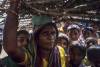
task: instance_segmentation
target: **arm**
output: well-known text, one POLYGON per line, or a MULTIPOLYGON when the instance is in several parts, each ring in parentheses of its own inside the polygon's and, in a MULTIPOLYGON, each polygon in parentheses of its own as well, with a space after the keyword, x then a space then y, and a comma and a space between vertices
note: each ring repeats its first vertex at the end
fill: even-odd
POLYGON ((4 39, 3 37, 4 41, 3 39, 4 43, 4 48, 8 55, 16 62, 20 63, 24 61, 25 57, 25 53, 21 51, 20 50, 17 46, 17 37, 16 36, 18 24, 18 2, 19 4, 20 0, 10 0, 10 8, 8 9, 6 21, 4 29, 4 39))

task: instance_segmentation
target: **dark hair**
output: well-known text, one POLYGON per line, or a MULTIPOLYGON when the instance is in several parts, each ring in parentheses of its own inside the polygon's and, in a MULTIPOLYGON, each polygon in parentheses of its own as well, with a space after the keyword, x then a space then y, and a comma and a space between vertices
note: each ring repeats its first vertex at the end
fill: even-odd
POLYGON ((58 30, 56 24, 51 22, 52 23, 49 23, 45 24, 41 27, 35 32, 34 33, 34 37, 35 43, 38 43, 40 31, 41 32, 45 27, 50 26, 54 27, 56 31, 56 37, 58 37, 58 30))
POLYGON ((17 36, 21 35, 19 34, 29 35, 28 31, 24 30, 21 30, 17 31, 17 36))
POLYGON ((83 58, 83 60, 86 55, 86 48, 83 46, 81 46, 77 44, 75 45, 73 45, 69 47, 69 52, 72 52, 76 50, 76 49, 80 51, 79 52, 81 53, 81 55, 83 58))
POLYGON ((94 33, 94 29, 89 27, 87 27, 82 30, 82 31, 84 35, 88 32, 94 33))
POLYGON ((90 47, 87 49, 87 57, 89 61, 94 63, 97 62, 98 59, 100 64, 100 45, 95 45, 90 47))

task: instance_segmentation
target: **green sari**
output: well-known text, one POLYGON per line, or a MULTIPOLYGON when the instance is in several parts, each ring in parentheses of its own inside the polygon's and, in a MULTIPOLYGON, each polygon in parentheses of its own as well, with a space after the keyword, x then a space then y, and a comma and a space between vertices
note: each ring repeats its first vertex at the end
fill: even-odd
POLYGON ((2 60, 3 65, 6 67, 19 67, 17 63, 15 63, 9 56, 7 57, 6 57, 3 59, 2 60))

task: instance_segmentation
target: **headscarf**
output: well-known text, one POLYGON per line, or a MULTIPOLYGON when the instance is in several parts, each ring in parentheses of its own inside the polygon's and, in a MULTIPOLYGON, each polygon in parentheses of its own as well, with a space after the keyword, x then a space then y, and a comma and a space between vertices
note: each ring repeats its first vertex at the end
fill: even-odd
MULTIPOLYGON (((49 59, 48 63, 48 67, 60 67, 61 66, 60 63, 60 56, 59 58, 60 54, 59 56, 59 51, 57 47, 56 46, 55 48, 56 44, 54 44, 54 47, 53 47, 49 56, 50 56, 49 59)), ((46 24, 41 27, 35 32, 34 36, 35 40, 34 38, 36 44, 37 50, 38 51, 39 50, 38 43, 39 45, 38 40, 39 40, 38 37, 39 33, 43 28, 44 30, 44 27, 49 25, 50 27, 50 25, 54 27, 56 30, 56 38, 58 36, 58 32, 56 27, 54 23, 50 23, 46 24)), ((35 58, 38 59, 38 57, 35 58)), ((38 64, 37 63, 37 65, 38 65, 38 64)))
MULTIPOLYGON (((39 44, 38 41, 39 39, 38 38, 39 36, 38 35, 39 35, 40 31, 45 28, 45 26, 53 26, 56 29, 56 37, 58 36, 58 31, 56 26, 55 23, 52 23, 52 21, 51 21, 52 19, 50 20, 50 17, 47 16, 35 16, 33 17, 33 24, 35 27, 38 26, 38 29, 36 29, 33 36, 34 36, 34 39, 31 40, 34 40, 34 54, 35 55, 33 60, 34 60, 33 62, 34 62, 34 67, 38 67, 39 63, 37 63, 37 59, 39 59, 38 57, 40 57, 40 55, 38 55, 38 50, 39 50, 39 47, 37 46, 39 44), (37 24, 35 25, 35 23, 37 24), (36 21, 36 20, 38 20, 36 21), (39 24, 41 24, 39 25, 39 24), (37 18, 37 19, 36 18, 37 18), (43 22, 43 23, 42 23, 43 22)), ((56 44, 54 44, 54 47, 52 48, 50 55, 49 55, 48 66, 47 67, 61 67, 61 62, 60 62, 60 55, 59 55, 59 51, 57 47, 55 47, 56 46, 56 44)), ((41 67, 41 65, 39 67, 41 67)), ((41 60, 41 58, 40 59, 41 60)))

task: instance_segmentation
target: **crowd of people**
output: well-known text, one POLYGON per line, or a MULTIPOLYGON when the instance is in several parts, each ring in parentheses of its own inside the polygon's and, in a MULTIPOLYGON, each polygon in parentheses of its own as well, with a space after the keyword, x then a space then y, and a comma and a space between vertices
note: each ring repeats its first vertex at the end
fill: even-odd
POLYGON ((62 32, 59 31, 57 27, 56 22, 52 22, 52 18, 49 16, 43 16, 45 15, 38 16, 34 15, 32 18, 33 29, 33 33, 30 35, 28 31, 24 30, 21 30, 17 31, 19 22, 18 21, 18 17, 19 7, 20 0, 10 0, 10 8, 8 9, 6 21, 4 29, 3 38, 3 43, 1 47, 1 44, 0 47, 0 54, 3 45, 4 50, 5 50, 8 56, 2 59, 0 59, 0 67, 100 67, 100 48, 97 35, 96 34, 97 31, 92 27, 88 27, 84 28, 79 25, 75 23, 70 24, 66 27, 64 27, 64 31, 62 32))

